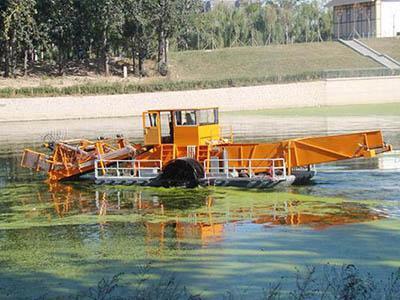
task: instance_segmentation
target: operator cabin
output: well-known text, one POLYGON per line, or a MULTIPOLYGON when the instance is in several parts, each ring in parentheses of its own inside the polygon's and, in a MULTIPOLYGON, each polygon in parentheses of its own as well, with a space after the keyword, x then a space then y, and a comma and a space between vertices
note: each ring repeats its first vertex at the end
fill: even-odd
POLYGON ((326 6, 333 9, 334 32, 333 33, 335 38, 340 39, 362 38, 375 37, 393 37, 400 36, 400 0, 331 0, 326 6))

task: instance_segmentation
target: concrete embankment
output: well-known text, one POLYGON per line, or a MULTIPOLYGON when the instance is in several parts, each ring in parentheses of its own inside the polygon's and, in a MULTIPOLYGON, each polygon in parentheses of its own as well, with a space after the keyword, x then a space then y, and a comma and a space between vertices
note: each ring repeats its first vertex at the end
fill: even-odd
POLYGON ((54 120, 58 119, 119 117, 137 115, 148 109, 184 108, 197 107, 207 107, 218 106, 223 111, 255 110, 264 109, 325 106, 360 104, 368 104, 400 102, 400 76, 382 77, 332 79, 310 82, 256 86, 188 91, 147 93, 122 95, 54 97, 24 98, 0 99, 0 121, 54 120))

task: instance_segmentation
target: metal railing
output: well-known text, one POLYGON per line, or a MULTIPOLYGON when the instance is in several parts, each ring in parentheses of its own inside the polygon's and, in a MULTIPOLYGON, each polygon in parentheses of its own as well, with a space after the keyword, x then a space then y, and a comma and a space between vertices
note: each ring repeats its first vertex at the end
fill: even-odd
POLYGON ((220 136, 222 140, 226 140, 230 143, 233 143, 234 141, 233 129, 232 125, 220 125, 220 136))
POLYGON ((210 144, 214 144, 222 142, 220 141, 225 141, 228 143, 233 143, 234 138, 233 133, 233 129, 232 125, 222 125, 218 124, 219 128, 218 128, 217 132, 215 132, 211 131, 210 135, 206 136, 201 136, 201 140, 205 140, 210 144))
POLYGON ((400 69, 390 69, 383 67, 380 68, 370 68, 348 69, 333 69, 325 70, 321 72, 321 78, 326 79, 346 78, 363 77, 375 77, 396 76, 400 75, 400 69))
POLYGON ((205 179, 216 178, 231 178, 240 177, 240 173, 246 174, 245 177, 253 178, 262 174, 270 176, 274 180, 286 179, 287 175, 286 170, 286 164, 284 158, 270 159, 215 159, 211 158, 204 161, 205 179))
POLYGON ((162 169, 162 160, 95 160, 95 178, 98 179, 147 179, 156 177, 162 169))

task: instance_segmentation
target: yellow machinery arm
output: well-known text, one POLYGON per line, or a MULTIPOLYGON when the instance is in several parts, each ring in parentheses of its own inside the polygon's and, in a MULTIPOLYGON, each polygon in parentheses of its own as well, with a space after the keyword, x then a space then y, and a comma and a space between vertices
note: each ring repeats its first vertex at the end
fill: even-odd
POLYGON ((129 159, 135 155, 137 149, 123 138, 119 138, 115 141, 109 140, 101 140, 94 142, 85 139, 77 140, 62 141, 55 143, 52 155, 48 155, 27 149, 24 150, 21 162, 21 167, 29 168, 34 170, 47 172, 49 180, 54 182, 66 179, 70 179, 80 175, 94 171, 95 167, 95 161, 99 160, 103 168, 107 164, 102 162, 105 161, 129 159))
POLYGON ((391 146, 386 144, 383 140, 382 133, 379 131, 373 131, 371 132, 365 132, 341 135, 312 138, 306 138, 290 141, 288 143, 288 149, 289 149, 287 161, 294 167, 328 162, 363 157, 373 157, 378 153, 391 151, 391 146))
POLYGON ((274 143, 262 144, 231 144, 224 146, 227 152, 229 158, 247 159, 284 158, 288 169, 316 164, 363 157, 373 157, 378 153, 391 151, 391 145, 387 145, 383 140, 381 131, 370 131, 368 132, 362 132, 332 136, 312 137, 287 140, 274 143))

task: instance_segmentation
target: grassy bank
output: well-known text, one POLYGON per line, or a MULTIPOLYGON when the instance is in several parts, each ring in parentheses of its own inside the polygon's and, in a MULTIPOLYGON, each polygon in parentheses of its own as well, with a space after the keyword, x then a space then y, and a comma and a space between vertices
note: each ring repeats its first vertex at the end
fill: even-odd
POLYGON ((336 69, 341 70, 348 69, 371 68, 379 67, 380 66, 368 58, 359 55, 350 49, 337 42, 325 42, 323 43, 310 43, 286 45, 273 45, 265 47, 247 47, 213 50, 215 51, 191 51, 171 53, 171 65, 173 74, 177 79, 206 80, 219 80, 229 77, 233 78, 240 77, 250 78, 254 77, 271 76, 296 75, 296 74, 320 72, 326 70, 336 69))
POLYGON ((400 38, 381 38, 379 39, 369 39, 363 40, 367 45, 380 52, 388 55, 397 60, 400 60, 400 38))
POLYGON ((242 77, 208 80, 196 80, 180 81, 164 80, 148 83, 130 83, 129 81, 107 82, 94 82, 61 87, 46 85, 48 86, 38 86, 17 88, 13 87, 0 88, 0 98, 42 97, 73 96, 98 95, 132 94, 165 91, 178 91, 223 88, 253 86, 269 84, 278 84, 310 81, 338 77, 391 76, 393 75, 400 76, 400 70, 369 69, 359 70, 345 70, 306 72, 289 75, 279 75, 259 77, 242 77))
POLYGON ((274 45, 263 47, 251 47, 231 48, 208 51, 196 51, 174 52, 170 53, 170 75, 165 78, 155 76, 142 79, 131 77, 127 79, 122 79, 115 76, 110 78, 89 76, 61 77, 31 77, 15 79, 0 79, 0 98, 54 96, 83 95, 101 95, 166 91, 218 88, 294 82, 314 80, 329 77, 346 77, 380 75, 400 75, 400 72, 393 72, 383 69, 373 61, 358 54, 337 42, 316 43, 285 45, 274 45))

